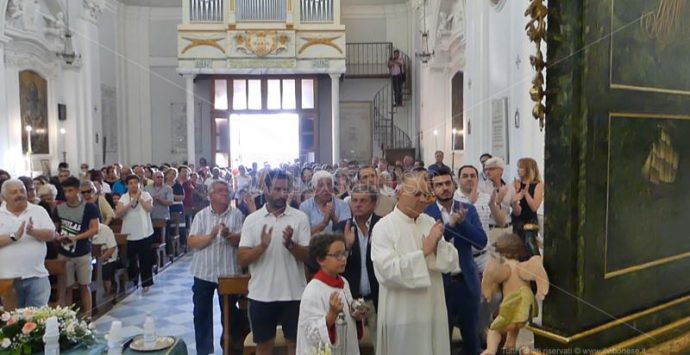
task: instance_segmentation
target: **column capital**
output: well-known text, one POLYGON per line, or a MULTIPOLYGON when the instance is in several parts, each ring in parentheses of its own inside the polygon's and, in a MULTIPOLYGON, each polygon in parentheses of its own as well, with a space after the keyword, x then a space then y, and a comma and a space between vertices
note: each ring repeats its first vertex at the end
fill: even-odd
POLYGON ((330 79, 339 80, 343 73, 329 73, 329 76, 332 78, 330 79))

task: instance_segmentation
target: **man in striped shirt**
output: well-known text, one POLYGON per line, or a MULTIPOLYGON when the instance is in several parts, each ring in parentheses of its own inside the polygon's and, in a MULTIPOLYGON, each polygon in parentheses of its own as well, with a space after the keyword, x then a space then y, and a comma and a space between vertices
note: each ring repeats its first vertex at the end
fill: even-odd
MULTIPOLYGON (((228 184, 224 181, 216 180, 210 186, 209 191, 210 205, 199 212, 195 217, 192 224, 188 241, 188 246, 194 250, 191 272, 194 277, 194 283, 192 288, 194 309, 193 313, 197 354, 214 354, 213 339, 213 296, 217 289, 219 277, 239 274, 241 270, 237 261, 237 252, 243 221, 243 215, 239 210, 230 206, 230 192, 228 184)), ((232 348, 242 348, 242 334, 247 321, 236 307, 237 299, 231 296, 230 301, 235 310, 231 311, 231 325, 232 348)), ((223 297, 219 296, 221 311, 223 306, 223 297)), ((225 339, 221 337, 221 347, 225 339)))

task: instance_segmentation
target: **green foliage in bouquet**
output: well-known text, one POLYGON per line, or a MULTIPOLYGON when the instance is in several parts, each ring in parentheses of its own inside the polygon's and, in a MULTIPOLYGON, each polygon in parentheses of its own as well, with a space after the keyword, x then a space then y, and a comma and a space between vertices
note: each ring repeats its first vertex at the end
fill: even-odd
POLYGON ((60 307, 54 308, 43 307, 39 308, 26 308, 8 312, 0 312, 0 355, 23 355, 42 352, 44 345, 43 336, 45 332, 46 320, 51 317, 57 317, 60 336, 59 340, 61 351, 82 346, 89 346, 95 343, 96 339, 93 330, 94 326, 78 319, 76 310, 68 307, 60 307))

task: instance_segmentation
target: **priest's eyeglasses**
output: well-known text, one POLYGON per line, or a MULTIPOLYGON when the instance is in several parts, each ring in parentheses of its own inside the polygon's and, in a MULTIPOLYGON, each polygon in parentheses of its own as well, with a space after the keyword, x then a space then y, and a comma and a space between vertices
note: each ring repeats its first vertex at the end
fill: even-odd
POLYGON ((337 253, 327 254, 325 255, 341 260, 347 259, 350 255, 351 253, 349 250, 345 250, 345 251, 337 253))

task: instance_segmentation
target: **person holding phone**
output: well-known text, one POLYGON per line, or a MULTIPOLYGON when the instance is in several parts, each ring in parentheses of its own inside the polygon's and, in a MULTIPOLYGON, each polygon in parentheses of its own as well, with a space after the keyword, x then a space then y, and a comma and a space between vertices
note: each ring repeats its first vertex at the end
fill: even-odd
POLYGON ((397 49, 393 51, 393 56, 389 58, 388 62, 388 66, 389 72, 391 76, 394 94, 394 106, 402 106, 403 102, 402 85, 405 80, 404 63, 400 55, 400 51, 397 49))

